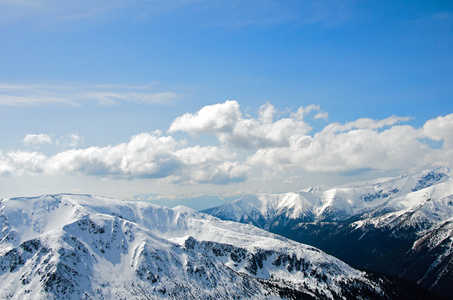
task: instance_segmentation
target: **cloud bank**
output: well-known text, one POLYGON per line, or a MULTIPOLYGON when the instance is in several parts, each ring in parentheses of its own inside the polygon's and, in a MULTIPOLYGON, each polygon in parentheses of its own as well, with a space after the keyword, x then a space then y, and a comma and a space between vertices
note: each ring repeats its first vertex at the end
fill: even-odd
MULTIPOLYGON (((202 147, 198 146, 192 147, 184 147, 185 141, 176 141, 172 136, 163 136, 159 130, 149 133, 143 133, 133 136, 128 142, 106 147, 93 147, 82 149, 73 149, 48 156, 38 152, 22 151, 11 151, 5 154, 0 151, 0 174, 18 176, 30 174, 78 174, 122 179, 145 178, 165 178, 168 182, 183 183, 208 183, 223 184, 245 180, 248 167, 229 160, 235 156, 223 149, 214 146, 202 147)), ((31 139, 36 140, 47 135, 27 135, 25 139, 31 139)))
MULTIPOLYGON (((118 179, 151 178, 170 183, 195 184, 203 183, 224 184, 244 181, 258 173, 273 174, 290 181, 298 171, 343 174, 359 173, 368 170, 398 170, 405 171, 441 165, 453 168, 453 114, 438 117, 427 121, 422 127, 418 128, 406 124, 410 118, 393 116, 380 120, 364 118, 342 124, 334 122, 327 124, 327 113, 320 110, 319 106, 311 105, 292 111, 280 112, 271 103, 261 106, 255 116, 245 115, 237 101, 227 101, 222 103, 206 106, 197 111, 177 117, 170 125, 167 135, 158 130, 132 136, 128 142, 102 147, 93 147, 63 151, 51 156, 35 151, 18 150, 0 153, 0 174, 14 176, 33 174, 77 174, 118 179), (320 118, 326 122, 324 128, 314 133, 310 124, 311 120, 320 118), (197 143, 202 135, 214 137, 212 144, 203 146, 197 143), (171 134, 177 132, 188 132, 187 140, 177 140, 171 134), (432 148, 430 141, 436 141, 440 146, 432 148)), ((51 136, 44 134, 29 134, 22 140, 26 144, 52 143, 51 136)))

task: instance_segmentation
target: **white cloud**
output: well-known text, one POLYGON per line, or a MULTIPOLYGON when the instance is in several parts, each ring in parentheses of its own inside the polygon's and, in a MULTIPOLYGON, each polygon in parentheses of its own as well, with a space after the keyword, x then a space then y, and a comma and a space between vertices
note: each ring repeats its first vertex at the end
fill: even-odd
POLYGON ((171 178, 171 181, 175 182, 196 183, 227 184, 227 183, 244 181, 247 177, 250 168, 242 163, 229 161, 234 158, 234 154, 228 152, 224 149, 210 146, 206 147, 195 146, 195 147, 186 148, 179 150, 175 153, 181 160, 184 164, 184 169, 183 176, 171 178))
POLYGON ((68 145, 72 147, 74 147, 78 146, 79 143, 82 139, 78 134, 74 133, 69 135, 69 140, 68 145))
POLYGON ((3 155, 2 151, 0 151, 0 175, 8 175, 12 173, 13 171, 13 167, 11 163, 8 158, 3 155))
POLYGON ((303 119, 308 116, 311 112, 316 111, 318 112, 314 119, 318 119, 321 118, 326 119, 328 118, 328 114, 326 112, 322 112, 320 109, 320 107, 321 106, 312 104, 305 107, 303 106, 299 107, 297 111, 296 112, 292 114, 292 117, 299 119, 303 119))
POLYGON ((281 147, 289 145, 290 140, 295 136, 303 135, 309 132, 312 128, 302 119, 309 113, 314 110, 321 112, 318 106, 311 105, 307 107, 300 107, 296 113, 291 113, 289 117, 282 118, 275 120, 278 112, 272 104, 266 104, 260 107, 258 118, 244 117, 239 108, 239 104, 235 101, 226 101, 225 103, 217 104, 204 107, 195 114, 187 113, 180 117, 174 120, 169 129, 170 134, 177 131, 185 131, 192 135, 196 135, 204 133, 216 135, 221 143, 239 148, 252 149, 256 149, 270 147, 281 147))
POLYGON ((82 93, 78 95, 79 102, 83 100, 92 99, 97 101, 103 105, 112 105, 119 102, 130 102, 140 104, 168 104, 181 96, 174 92, 141 92, 119 91, 114 92, 106 91, 101 91, 99 92, 92 92, 82 93))
POLYGON ((19 175, 23 175, 29 173, 42 173, 46 171, 48 161, 47 157, 41 153, 37 152, 19 151, 12 151, 7 154, 7 159, 6 164, 2 169, 7 169, 9 174, 13 172, 19 175))
POLYGON ((453 113, 445 116, 440 116, 434 119, 428 121, 423 125, 423 130, 426 136, 436 141, 443 141, 444 147, 453 150, 453 113))
POLYGON ((10 107, 15 106, 58 105, 62 105, 79 106, 83 104, 95 102, 101 105, 113 105, 121 102, 140 104, 162 104, 166 105, 170 104, 183 95, 170 91, 159 91, 156 83, 142 86, 106 85, 90 85, 76 84, 54 85, 29 85, 7 84, 0 84, 0 106, 10 107))
MULTIPOLYGON (((34 151, 18 151, 0 152, 0 174, 11 176, 20 176, 28 174, 74 174, 123 179, 152 178, 169 183, 195 184, 200 183, 223 184, 245 181, 250 175, 259 174, 286 182, 299 178, 298 172, 317 172, 343 174, 355 174, 369 170, 397 170, 406 171, 439 165, 453 167, 453 114, 438 117, 427 121, 420 129, 403 123, 410 118, 393 116, 380 120, 364 118, 342 124, 330 123, 318 132, 310 133, 311 128, 305 120, 309 114, 322 113, 317 106, 300 107, 296 112, 279 112, 270 103, 260 107, 256 118, 242 115, 236 100, 204 107, 194 114, 187 113, 176 119, 170 126, 170 132, 185 131, 195 136, 188 141, 176 139, 159 131, 132 136, 128 142, 102 147, 94 147, 64 151, 51 156, 34 151), (213 134, 220 141, 220 145, 196 145, 198 134, 213 134), (430 148, 429 140, 441 142, 441 146, 430 148)), ((45 134, 29 134, 24 140, 25 144, 33 145, 52 142, 58 143, 45 134)), ((66 139, 75 146, 80 137, 75 134, 66 139)))
POLYGON ((368 118, 361 118, 355 121, 349 122, 342 125, 338 123, 332 123, 324 128, 323 132, 328 133, 344 132, 349 131, 353 129, 370 129, 374 130, 392 126, 398 123, 403 122, 410 120, 410 117, 402 117, 392 116, 385 119, 379 120, 375 120, 368 118))
POLYGON ((23 140, 23 143, 26 145, 35 145, 48 144, 52 144, 53 142, 50 136, 46 134, 27 134, 23 140))
POLYGON ((237 162, 225 161, 225 162, 207 169, 199 169, 193 174, 194 176, 193 181, 202 183, 221 184, 244 181, 250 168, 237 162))
POLYGON ((92 147, 84 149, 71 150, 59 153, 49 158, 49 172, 78 173, 91 175, 121 177, 129 178, 138 177, 157 178, 164 177, 171 173, 173 169, 177 168, 180 163, 172 151, 179 145, 173 138, 160 136, 158 132, 152 133, 143 133, 132 137, 128 143, 122 143, 117 145, 104 147, 92 147))
POLYGON ((175 154, 184 164, 189 165, 198 165, 209 162, 219 162, 228 160, 234 158, 232 154, 223 149, 213 146, 202 147, 200 146, 196 146, 194 147, 189 147, 181 149, 175 152, 175 154))
POLYGON ((222 149, 215 147, 184 147, 185 141, 179 142, 169 136, 162 136, 160 130, 150 133, 142 133, 131 137, 130 142, 104 147, 94 147, 64 151, 52 156, 47 156, 39 152, 19 151, 12 151, 4 155, 0 152, 0 174, 18 176, 29 174, 77 174, 126 179, 141 178, 155 178, 159 179, 166 178, 170 181, 181 183, 211 182, 217 184, 242 181, 247 177, 248 167, 229 161, 235 156, 222 149))
POLYGON ((241 118, 241 114, 239 110, 239 104, 235 101, 226 101, 225 103, 206 106, 195 114, 187 113, 175 119, 171 125, 169 131, 170 133, 178 131, 185 131, 191 134, 226 132, 231 131, 237 120, 241 118))
POLYGON ((442 141, 442 148, 431 151, 426 159, 426 160, 431 162, 436 165, 453 167, 452 165, 453 159, 453 113, 445 116, 440 116, 434 119, 428 120, 424 125, 422 129, 424 136, 433 140, 438 141, 442 141))
POLYGON ((409 121, 409 117, 391 116, 381 120, 363 118, 343 124, 334 122, 327 125, 320 131, 310 135, 312 129, 306 120, 310 114, 315 113, 314 118, 327 118, 327 113, 321 111, 319 106, 311 105, 299 108, 296 112, 283 114, 270 104, 262 105, 256 118, 245 116, 241 113, 239 105, 235 100, 227 102, 204 107, 194 114, 187 113, 177 119, 171 124, 169 132, 184 131, 192 135, 209 134, 216 136, 223 146, 233 146, 237 153, 242 153, 240 149, 255 150, 253 154, 248 156, 245 162, 250 168, 263 167, 276 175, 276 172, 284 173, 289 170, 296 171, 322 172, 344 174, 362 172, 368 170, 405 170, 430 166, 438 164, 451 165, 447 158, 451 156, 448 149, 453 149, 453 115, 442 117, 427 121, 422 129, 400 124, 409 121), (430 148, 422 139, 443 140, 444 147, 438 150, 430 148))
POLYGON ((52 144, 67 147, 67 146, 72 147, 76 147, 82 139, 76 132, 72 134, 68 134, 67 136, 63 136, 58 138, 54 137, 52 139, 51 135, 45 134, 27 134, 22 141, 23 144, 27 146, 37 146, 45 144, 52 144))
POLYGON ((327 120, 328 118, 328 113, 326 112, 321 112, 321 111, 317 113, 313 118, 314 119, 322 119, 327 120))
POLYGON ((427 121, 421 130, 408 125, 394 125, 407 119, 393 116, 383 120, 361 119, 341 125, 337 123, 331 123, 321 131, 313 135, 301 135, 292 139, 291 144, 287 147, 260 149, 254 154, 248 157, 248 163, 255 166, 259 165, 282 171, 290 169, 299 169, 316 172, 348 173, 363 170, 387 170, 417 168, 434 165, 440 163, 451 167, 451 161, 438 159, 442 157, 451 157, 450 153, 452 149, 451 143, 453 124, 453 114, 427 121), (441 150, 432 149, 420 140, 424 138, 437 140, 444 139, 444 146, 441 150))

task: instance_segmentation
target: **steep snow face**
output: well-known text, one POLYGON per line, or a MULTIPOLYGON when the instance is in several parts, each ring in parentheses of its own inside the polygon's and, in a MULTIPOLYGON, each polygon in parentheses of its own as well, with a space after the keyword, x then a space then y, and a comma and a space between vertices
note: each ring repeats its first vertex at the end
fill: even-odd
POLYGON ((371 211, 363 216, 361 221, 355 222, 358 227, 368 224, 372 224, 377 227, 383 227, 388 226, 392 227, 399 226, 412 227, 421 226, 420 229, 429 229, 429 226, 434 226, 440 222, 444 222, 453 218, 453 182, 451 179, 441 183, 408 193, 391 199, 383 205, 371 211))
POLYGON ((1 298, 26 299, 46 299, 50 297, 60 299, 104 298, 113 299, 143 298, 157 296, 176 298, 182 298, 193 293, 195 299, 211 299, 229 294, 238 297, 250 296, 254 293, 264 294, 265 290, 258 284, 252 280, 238 276, 235 272, 217 261, 190 251, 186 251, 174 244, 160 238, 134 224, 117 218, 98 215, 87 217, 23 243, 19 246, 5 253, 0 259, 1 280, 3 289, 0 293, 1 298), (244 289, 246 285, 250 290, 244 289))
MULTIPOLYGON (((302 222, 340 221, 378 209, 382 211, 386 210, 401 211, 403 205, 413 206, 413 200, 404 205, 406 195, 416 194, 417 196, 407 196, 419 199, 417 192, 444 183, 451 182, 448 169, 441 168, 423 172, 417 175, 411 176, 404 175, 396 178, 388 178, 369 182, 353 184, 334 188, 320 187, 308 188, 297 193, 271 194, 262 194, 239 199, 224 205, 202 211, 225 220, 231 220, 253 224, 267 230, 273 226, 285 226, 285 223, 297 221, 302 222)), ((432 198, 440 196, 438 195, 449 191, 438 191, 432 198)))
MULTIPOLYGON (((0 298, 21 299, 105 299, 132 298, 136 299, 183 298, 197 299, 240 298, 268 299, 279 298, 284 295, 290 298, 295 296, 333 298, 364 291, 371 295, 383 296, 387 288, 384 281, 374 279, 315 248, 286 239, 249 225, 225 221, 182 207, 171 209, 142 202, 128 202, 95 196, 62 194, 30 198, 15 198, 1 200, 0 207, 1 240, 0 245, 0 298)), ((256 202, 269 211, 276 206, 264 206, 271 201, 256 202)))
MULTIPOLYGON (((398 254, 399 259, 392 264, 399 265, 400 269, 394 269, 393 274, 405 277, 418 283, 445 297, 449 297, 453 291, 451 284, 453 276, 453 181, 442 178, 442 183, 427 186, 425 182, 418 182, 413 191, 390 200, 380 207, 360 217, 361 219, 349 225, 356 231, 361 231, 362 235, 372 235, 378 232, 386 233, 392 241, 397 241, 402 247, 393 251, 398 254)), ((424 178, 432 180, 431 175, 424 178)), ((392 261, 386 258, 388 264, 392 261)))

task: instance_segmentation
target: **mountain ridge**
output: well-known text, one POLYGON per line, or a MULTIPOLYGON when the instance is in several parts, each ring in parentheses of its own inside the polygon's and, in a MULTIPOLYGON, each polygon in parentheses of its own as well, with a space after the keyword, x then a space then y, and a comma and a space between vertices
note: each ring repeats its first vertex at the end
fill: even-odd
POLYGON ((0 203, 1 240, 0 245, 0 297, 12 299, 98 299, 119 298, 152 299, 214 299, 218 298, 289 299, 334 299, 356 294, 391 299, 405 294, 417 299, 416 286, 395 288, 398 282, 388 278, 356 270, 339 260, 311 246, 304 245, 246 224, 223 221, 211 216, 183 207, 171 209, 142 202, 128 202, 97 196, 60 194, 37 197, 3 199, 0 203))
POLYGON ((451 227, 453 223, 453 182, 448 168, 438 168, 411 175, 407 175, 334 187, 314 187, 295 192, 280 194, 263 194, 241 198, 221 206, 202 211, 223 219, 248 223, 297 241, 315 246, 345 261, 353 266, 398 276, 414 281, 446 297, 452 291, 448 284, 453 278, 452 242, 453 238, 451 227))

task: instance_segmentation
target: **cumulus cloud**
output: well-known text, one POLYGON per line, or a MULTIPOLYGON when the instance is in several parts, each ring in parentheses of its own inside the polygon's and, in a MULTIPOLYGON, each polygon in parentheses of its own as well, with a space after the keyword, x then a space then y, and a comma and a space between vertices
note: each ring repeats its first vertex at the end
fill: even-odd
POLYGON ((173 138, 160 136, 158 132, 153 133, 143 133, 132 137, 128 143, 122 143, 117 145, 104 147, 92 147, 84 149, 75 149, 59 153, 49 159, 49 172, 80 173, 93 175, 127 177, 144 177, 155 178, 164 177, 177 167, 179 163, 177 159, 171 152, 178 144, 173 138))
POLYGON ((175 154, 184 164, 189 165, 197 165, 204 164, 210 162, 220 162, 228 160, 234 158, 233 154, 228 152, 224 149, 219 148, 214 146, 200 147, 202 146, 197 146, 193 147, 189 147, 181 149, 175 152, 175 154))
POLYGON ((379 120, 364 118, 342 124, 336 122, 328 124, 320 132, 310 133, 312 129, 307 120, 310 114, 314 114, 313 119, 327 119, 328 115, 315 105, 298 108, 295 112, 280 113, 272 104, 266 104, 260 107, 256 118, 244 115, 237 101, 227 101, 223 103, 206 106, 195 113, 187 113, 175 119, 169 128, 169 132, 183 131, 195 136, 202 134, 208 134, 216 136, 222 145, 232 146, 238 154, 244 149, 255 152, 246 158, 245 162, 250 168, 263 167, 273 173, 278 172, 284 173, 288 170, 303 170, 313 172, 324 172, 342 174, 353 174, 369 170, 388 170, 416 168, 438 164, 448 165, 449 149, 453 150, 453 115, 428 120, 422 129, 403 124, 411 119, 407 117, 392 116, 379 120), (430 148, 424 139, 443 141, 444 148, 438 150, 430 148))
POLYGON ((3 155, 2 151, 0 151, 0 175, 9 175, 13 172, 13 168, 11 163, 9 159, 3 155))
POLYGON ((424 124, 423 129, 425 135, 430 138, 436 141, 443 141, 444 147, 449 149, 453 149, 453 114, 450 114, 446 116, 440 116, 434 119, 428 121, 424 124))
POLYGON ((195 114, 187 113, 175 119, 171 125, 169 131, 171 133, 178 131, 185 131, 191 134, 212 133, 228 132, 232 130, 237 120, 241 118, 241 114, 239 110, 239 104, 235 101, 226 101, 225 103, 206 106, 204 107, 195 114))
POLYGON ((181 181, 186 181, 192 183, 202 183, 223 184, 243 181, 247 178, 247 174, 250 168, 246 165, 231 161, 234 157, 234 155, 224 149, 212 146, 206 147, 195 146, 179 150, 174 154, 179 157, 189 171, 189 174, 185 174, 187 179, 176 177, 172 180, 176 182, 181 181))
POLYGON ((93 147, 82 149, 74 149, 58 153, 52 156, 47 156, 39 152, 21 151, 12 151, 4 155, 0 152, 0 174, 11 175, 37 174, 41 173, 50 174, 78 174, 114 178, 130 179, 137 178, 167 178, 167 180, 181 183, 210 182, 220 184, 245 180, 248 168, 236 162, 229 161, 235 157, 223 149, 215 147, 184 147, 185 143, 177 141, 172 136, 163 136, 159 130, 151 133, 143 133, 133 136, 128 142, 106 147, 93 147))
MULTIPOLYGON (((424 125, 418 128, 408 125, 410 118, 394 116, 379 120, 364 118, 342 124, 334 122, 326 125, 323 129, 313 133, 307 120, 310 115, 324 114, 317 105, 301 107, 295 111, 280 112, 269 103, 260 107, 255 118, 242 113, 236 100, 222 103, 204 107, 195 113, 187 113, 175 119, 168 132, 185 131, 193 136, 188 140, 178 140, 159 131, 135 135, 127 142, 109 146, 66 150, 51 156, 35 151, 18 151, 0 152, 0 175, 19 176, 26 174, 77 174, 122 179, 151 178, 170 183, 196 184, 200 183, 223 184, 245 181, 253 173, 284 182, 297 181, 298 171, 319 172, 342 174, 356 174, 370 170, 399 170, 406 171, 439 165, 453 167, 453 113, 426 121, 424 125), (200 134, 211 134, 219 140, 214 145, 196 145, 200 134), (436 147, 431 147, 429 141, 437 141, 436 147)), ((31 134, 24 138, 23 143, 33 145, 60 141, 44 134, 31 134)), ((80 137, 75 134, 67 138, 75 146, 80 137)))
POLYGON ((36 145, 47 144, 51 144, 53 143, 52 139, 49 135, 45 134, 27 134, 23 140, 23 143, 26 145, 36 145))
POLYGON ((23 175, 29 173, 42 173, 46 170, 48 161, 46 156, 43 154, 38 152, 20 151, 13 151, 9 153, 4 161, 7 165, 4 165, 2 169, 8 170, 7 173, 17 172, 17 175, 23 175))
POLYGON ((303 120, 306 115, 315 109, 324 119, 327 115, 319 110, 319 106, 311 105, 307 107, 301 107, 295 113, 291 113, 288 117, 276 118, 279 113, 272 104, 265 104, 259 108, 258 118, 246 117, 241 113, 238 102, 234 101, 227 101, 223 103, 204 107, 195 114, 187 113, 182 116, 175 119, 169 128, 169 132, 184 131, 192 135, 205 134, 211 134, 217 136, 220 142, 224 144, 239 148, 250 149, 257 149, 271 147, 280 147, 289 145, 291 139, 295 136, 299 136, 308 133, 312 128, 303 120))
POLYGON ((434 165, 440 163, 444 165, 452 165, 446 158, 451 156, 452 145, 451 141, 453 125, 453 115, 427 121, 423 127, 418 129, 408 125, 395 125, 408 119, 393 116, 383 120, 361 119, 343 124, 333 123, 328 125, 321 131, 313 135, 301 135, 292 139, 289 146, 260 149, 248 158, 248 163, 252 165, 260 165, 268 168, 281 170, 298 168, 309 171, 316 172, 348 173, 363 170, 381 170, 406 169, 434 165), (432 149, 421 140, 426 138, 436 140, 444 140, 444 145, 442 149, 432 149))

